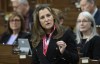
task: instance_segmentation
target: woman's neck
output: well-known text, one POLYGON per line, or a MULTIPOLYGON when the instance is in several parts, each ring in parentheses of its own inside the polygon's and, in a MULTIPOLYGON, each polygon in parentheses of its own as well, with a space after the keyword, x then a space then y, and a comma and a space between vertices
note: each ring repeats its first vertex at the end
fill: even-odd
POLYGON ((55 30, 55 26, 54 25, 51 29, 45 30, 47 35, 48 34, 49 34, 55 30))
POLYGON ((91 34, 91 30, 85 32, 81 32, 83 33, 83 39, 89 38, 91 34))
POLYGON ((46 34, 50 34, 52 30, 46 30, 46 34))
POLYGON ((13 35, 15 35, 19 33, 19 30, 13 30, 13 35))

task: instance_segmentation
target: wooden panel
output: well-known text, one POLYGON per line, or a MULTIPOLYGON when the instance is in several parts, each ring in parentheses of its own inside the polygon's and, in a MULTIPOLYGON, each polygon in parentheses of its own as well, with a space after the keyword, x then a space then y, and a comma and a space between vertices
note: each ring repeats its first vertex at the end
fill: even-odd
MULTIPOLYGON (((26 58, 20 58, 20 55, 18 54, 14 54, 13 51, 13 47, 15 46, 7 45, 0 45, 0 64, 31 64, 32 62, 32 58, 31 57, 26 55, 26 58)), ((25 55, 24 54, 24 56, 25 56, 25 55)))
POLYGON ((17 55, 0 55, 0 63, 7 64, 19 64, 19 56, 17 55))
POLYGON ((2 16, 3 13, 1 11, 0 16, 0 36, 5 30, 5 24, 3 14, 2 16))
POLYGON ((65 16, 65 20, 63 25, 73 27, 74 28, 76 24, 76 20, 79 12, 75 7, 75 5, 71 2, 73 1, 67 0, 52 0, 50 4, 51 4, 52 7, 57 8, 61 10, 62 10, 65 15, 64 18, 65 16), (55 6, 55 4, 56 4, 56 5, 55 6))
POLYGON ((32 62, 32 58, 31 57, 27 57, 22 59, 19 58, 19 55, 1 55, 0 53, 0 64, 31 64, 32 62))
POLYGON ((96 4, 100 9, 100 0, 96 0, 96 4))
POLYGON ((1 0, 0 1, 0 12, 1 10, 1 0))
POLYGON ((0 55, 12 55, 13 49, 12 51, 12 46, 8 45, 0 45, 0 55))

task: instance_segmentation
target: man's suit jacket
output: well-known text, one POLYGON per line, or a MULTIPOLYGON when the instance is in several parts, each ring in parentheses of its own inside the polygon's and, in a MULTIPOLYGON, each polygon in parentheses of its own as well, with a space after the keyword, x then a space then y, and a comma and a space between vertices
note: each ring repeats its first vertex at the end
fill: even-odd
MULTIPOLYGON (((32 32, 33 24, 34 20, 33 19, 33 14, 34 10, 31 8, 30 7, 26 15, 23 16, 25 21, 29 23, 30 24, 25 26, 30 26, 28 28, 29 30, 27 31, 32 32)), ((26 28, 25 29, 26 31, 26 28)))
POLYGON ((100 25, 100 9, 98 9, 94 17, 96 24, 96 25, 100 25))

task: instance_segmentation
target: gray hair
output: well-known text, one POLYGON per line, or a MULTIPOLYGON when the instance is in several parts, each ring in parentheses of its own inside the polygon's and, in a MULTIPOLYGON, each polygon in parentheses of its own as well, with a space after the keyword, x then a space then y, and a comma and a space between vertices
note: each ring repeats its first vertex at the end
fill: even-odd
POLYGON ((94 2, 95 4, 96 0, 88 0, 86 1, 90 3, 94 2))
MULTIPOLYGON (((87 21, 90 21, 92 23, 91 28, 92 28, 91 31, 92 31, 90 37, 86 40, 88 41, 95 36, 98 35, 97 31, 96 30, 96 26, 95 21, 93 17, 89 12, 85 11, 83 13, 82 11, 79 15, 79 16, 83 16, 89 20, 87 21)), ((80 43, 82 38, 82 34, 79 29, 77 22, 76 24, 76 37, 77 43, 80 43)))
MULTIPOLYGON (((96 1, 97 0, 86 0, 87 2, 93 4, 94 3, 95 5, 96 1)), ((81 1, 82 0, 80 0, 80 1, 81 1)))
POLYGON ((19 4, 28 4, 28 0, 18 0, 19 4))

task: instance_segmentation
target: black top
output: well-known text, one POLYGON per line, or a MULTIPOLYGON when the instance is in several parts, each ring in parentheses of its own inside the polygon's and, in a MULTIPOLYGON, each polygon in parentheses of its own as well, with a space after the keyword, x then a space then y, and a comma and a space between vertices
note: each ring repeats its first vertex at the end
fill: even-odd
MULTIPOLYGON (((62 37, 58 39, 53 39, 52 36, 48 47, 48 49, 46 55, 46 57, 43 53, 43 44, 41 39, 41 41, 37 47, 33 50, 33 64, 71 64, 69 63, 73 64, 77 64, 78 60, 78 57, 77 46, 74 39, 73 34, 74 33, 70 30, 66 30, 66 31, 62 37), (61 41, 60 40, 64 41, 67 45, 67 46, 63 54, 61 54, 56 43, 57 41, 61 41)), ((56 31, 54 31, 53 36, 55 32, 56 34, 56 31)))
POLYGON ((81 43, 78 44, 78 47, 83 48, 85 44, 87 39, 81 39, 81 43))
MULTIPOLYGON (((9 39, 12 34, 6 32, 2 34, 0 40, 0 44, 7 44, 7 43, 9 39)), ((23 32, 19 32, 19 33, 15 41, 16 41, 15 45, 17 42, 18 38, 22 38, 29 39, 30 41, 31 35, 29 33, 23 32)))
MULTIPOLYGON (((79 47, 81 47, 80 52, 81 53, 83 53, 83 57, 89 57, 91 59, 96 59, 96 60, 100 59, 100 36, 94 36, 93 38, 84 44, 83 44, 84 45, 79 47)), ((79 43, 81 44, 83 43, 79 43)), ((82 40, 82 42, 83 42, 83 41, 82 40)))

